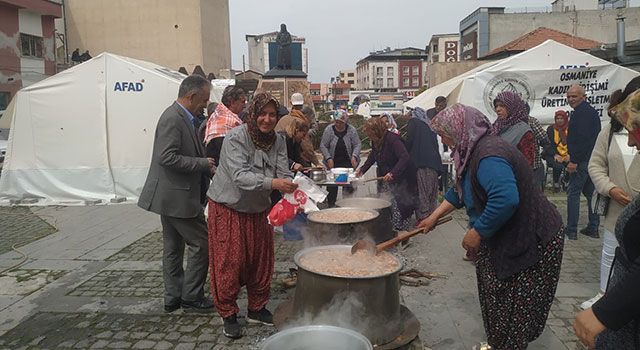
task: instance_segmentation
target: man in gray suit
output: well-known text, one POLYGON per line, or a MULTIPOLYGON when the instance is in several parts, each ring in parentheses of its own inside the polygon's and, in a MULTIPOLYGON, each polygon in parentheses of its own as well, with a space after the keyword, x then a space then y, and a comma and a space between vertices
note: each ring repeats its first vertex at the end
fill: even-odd
POLYGON ((139 207, 160 215, 163 229, 163 275, 165 288, 164 303, 165 312, 172 312, 181 307, 188 312, 213 312, 212 301, 204 296, 204 288, 208 266, 208 235, 203 209, 211 175, 214 171, 213 158, 206 158, 202 141, 197 137, 196 118, 206 107, 209 100, 211 83, 201 76, 193 75, 184 79, 179 88, 178 99, 164 111, 159 120, 156 129, 150 169, 138 203, 139 207), (185 245, 187 246, 187 268, 183 270, 183 260, 185 245))

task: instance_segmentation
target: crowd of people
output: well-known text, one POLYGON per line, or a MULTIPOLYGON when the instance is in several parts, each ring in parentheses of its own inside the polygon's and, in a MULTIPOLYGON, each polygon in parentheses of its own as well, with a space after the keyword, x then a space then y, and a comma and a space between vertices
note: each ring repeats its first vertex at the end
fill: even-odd
MULTIPOLYGON (((567 99, 572 111, 557 110, 554 123, 546 131, 530 113, 530 107, 518 94, 508 91, 498 94, 493 103, 497 119, 492 123, 480 110, 459 103, 447 107, 446 97, 437 97, 434 108, 412 110, 405 130, 401 130, 391 114, 367 119, 362 130, 371 144, 371 151, 361 165, 361 139, 346 110, 336 110, 319 143, 320 161, 309 136, 316 126, 312 108, 305 107, 302 94, 292 94, 290 112, 266 91, 257 91, 250 99, 240 87, 230 86, 223 93, 222 102, 209 109, 207 122, 199 129, 199 116, 207 106, 211 85, 205 78, 191 75, 182 82, 176 102, 165 110, 157 125, 151 166, 139 202, 140 207, 160 214, 163 228, 163 273, 165 284, 165 311, 218 312, 224 322, 223 333, 232 339, 243 336, 236 299, 242 286, 246 286, 248 297, 247 321, 272 325, 273 317, 267 306, 274 263, 273 229, 266 220, 269 209, 285 193, 291 193, 298 187, 292 180, 294 173, 314 166, 354 168, 358 177, 363 175, 375 164, 380 181, 379 192, 391 200, 394 230, 409 230, 415 223, 429 233, 439 218, 464 207, 468 217, 468 229, 462 241, 466 259, 476 265, 479 298, 488 344, 494 349, 523 349, 542 333, 558 283, 565 239, 576 240, 579 234, 598 239, 601 215, 604 223, 600 293, 581 305, 586 310, 577 315, 574 327, 582 343, 602 349, 625 349, 638 344, 640 313, 637 300, 640 242, 632 233, 639 217, 640 133, 640 113, 632 104, 640 99, 640 77, 612 95, 609 111, 612 120, 601 129, 597 112, 586 100, 585 90, 577 84, 568 90, 567 99), (567 223, 545 195, 546 173, 543 158, 552 175, 552 191, 567 190, 567 223), (455 173, 451 189, 441 183, 449 176, 441 158, 441 149, 450 150, 455 173), (578 232, 581 192, 587 199, 589 224, 578 232), (210 273, 212 301, 203 295, 207 269, 210 273), (186 246, 187 268, 181 266, 186 246), (439 188, 443 191, 443 200, 438 204, 439 188), (202 211, 208 203, 207 222, 202 211)), ((338 186, 328 186, 328 207, 336 204, 338 186)), ((352 187, 343 186, 344 195, 354 192, 352 187)))

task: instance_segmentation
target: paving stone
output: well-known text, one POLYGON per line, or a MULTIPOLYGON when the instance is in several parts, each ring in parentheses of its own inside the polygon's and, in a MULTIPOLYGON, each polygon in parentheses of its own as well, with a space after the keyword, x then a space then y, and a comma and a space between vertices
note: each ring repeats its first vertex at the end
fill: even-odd
POLYGON ((133 345, 133 349, 150 349, 154 347, 156 343, 156 342, 145 340, 141 340, 139 341, 133 345))
POLYGON ((155 345, 155 349, 161 350, 165 350, 173 348, 173 344, 166 341, 160 341, 155 345))
POLYGON ((196 344, 194 343, 180 343, 175 346, 175 350, 190 350, 194 349, 196 344))
POLYGON ((106 347, 109 343, 109 341, 107 340, 99 340, 93 344, 90 348, 91 349, 102 349, 106 348, 106 347))
POLYGON ((117 342, 112 342, 107 345, 108 348, 119 349, 123 349, 131 347, 131 343, 126 341, 115 341, 117 342))
POLYGON ((22 245, 30 242, 40 237, 44 237, 56 232, 56 228, 50 225, 31 211, 30 207, 10 207, 2 206, 0 209, 0 242, 0 255, 5 253, 11 251, 14 244, 18 244, 22 245))

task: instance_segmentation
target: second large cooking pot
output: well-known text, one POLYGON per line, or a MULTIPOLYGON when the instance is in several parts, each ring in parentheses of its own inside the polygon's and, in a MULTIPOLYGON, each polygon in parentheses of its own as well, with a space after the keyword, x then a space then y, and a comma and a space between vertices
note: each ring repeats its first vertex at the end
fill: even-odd
POLYGON ((397 268, 390 272, 370 277, 351 277, 337 276, 315 272, 308 269, 301 263, 301 258, 306 254, 319 250, 333 249, 350 251, 351 245, 334 245, 327 246, 307 248, 295 254, 294 260, 298 268, 298 278, 290 318, 304 324, 326 324, 351 328, 363 334, 374 344, 385 344, 390 342, 400 335, 403 325, 400 321, 399 274, 403 264, 396 258, 397 268))
POLYGON ((372 237, 377 244, 394 238, 395 234, 393 230, 391 202, 379 198, 363 197, 361 198, 348 198, 340 200, 336 202, 336 207, 346 207, 367 209, 372 210, 376 210, 379 214, 375 221, 375 225, 373 227, 372 237))
POLYGON ((376 230, 375 225, 379 214, 376 210, 357 208, 331 208, 309 213, 307 219, 308 223, 307 234, 305 238, 305 243, 312 246, 339 244, 352 244, 359 239, 374 238, 376 230), (348 213, 356 211, 369 213, 369 218, 363 219, 356 219, 341 223, 329 222, 318 219, 326 215, 325 213, 333 215, 351 215, 348 213))

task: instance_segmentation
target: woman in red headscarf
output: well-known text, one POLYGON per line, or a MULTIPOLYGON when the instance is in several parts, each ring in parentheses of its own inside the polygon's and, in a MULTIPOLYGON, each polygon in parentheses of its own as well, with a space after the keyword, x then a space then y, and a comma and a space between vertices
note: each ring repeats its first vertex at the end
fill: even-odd
POLYGON ((545 158, 547 162, 553 169, 553 187, 555 192, 560 191, 560 177, 562 172, 570 160, 568 150, 567 142, 569 117, 567 112, 563 110, 559 110, 555 112, 555 123, 547 128, 547 134, 553 149, 545 150, 545 158))

